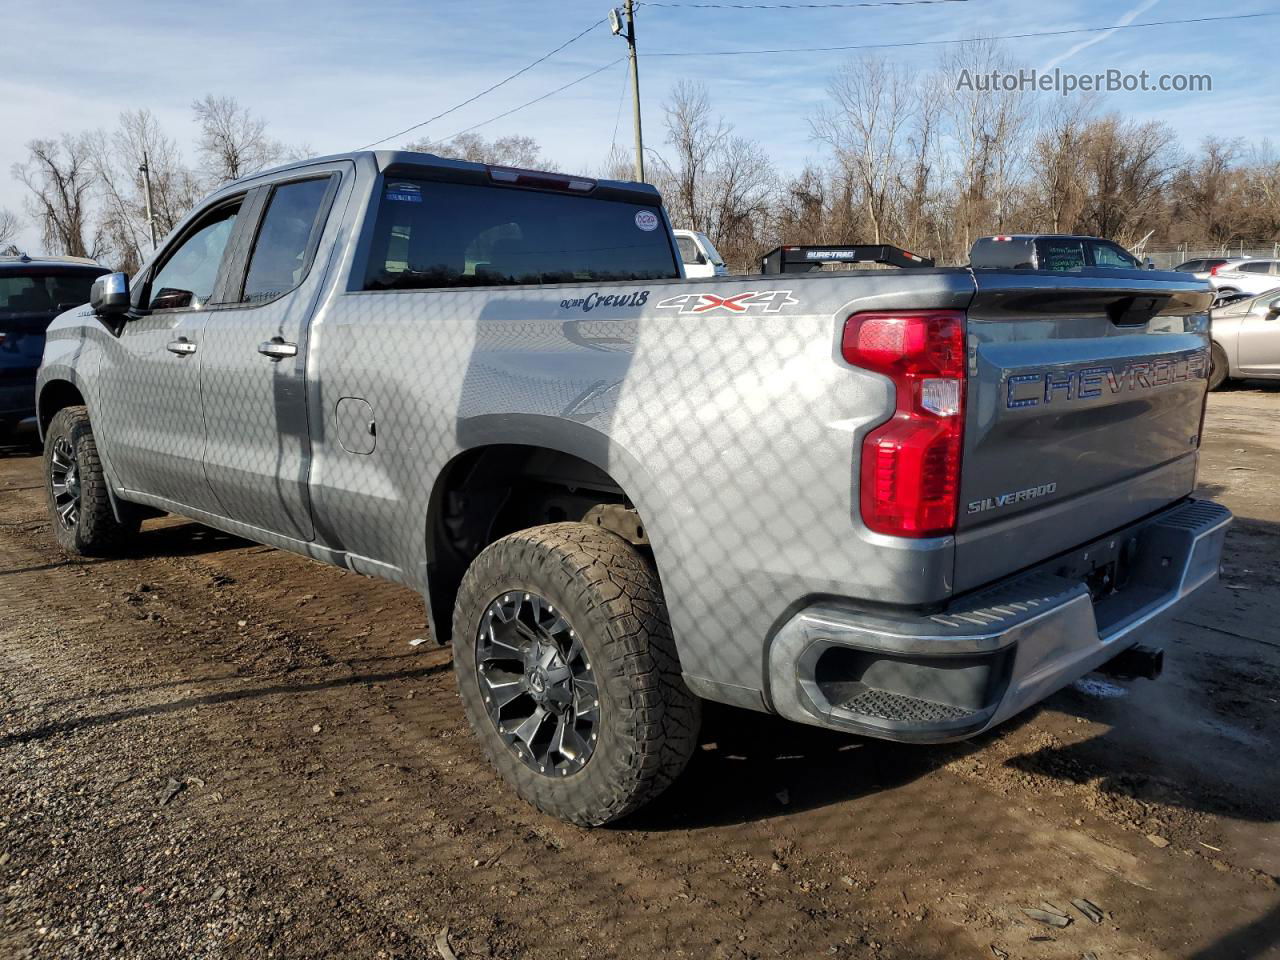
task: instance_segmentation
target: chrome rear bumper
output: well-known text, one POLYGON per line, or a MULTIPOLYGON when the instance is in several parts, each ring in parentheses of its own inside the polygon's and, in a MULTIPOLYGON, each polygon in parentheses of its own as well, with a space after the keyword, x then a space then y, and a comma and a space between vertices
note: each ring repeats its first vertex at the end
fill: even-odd
POLYGON ((1211 501, 1187 500, 1150 518, 1042 564, 1007 581, 957 600, 943 612, 925 615, 869 613, 836 601, 809 606, 789 620, 775 635, 768 650, 772 708, 789 719, 901 741, 936 742, 963 738, 990 728, 1053 693, 1141 640, 1147 628, 1182 606, 1217 575, 1231 511, 1211 501))

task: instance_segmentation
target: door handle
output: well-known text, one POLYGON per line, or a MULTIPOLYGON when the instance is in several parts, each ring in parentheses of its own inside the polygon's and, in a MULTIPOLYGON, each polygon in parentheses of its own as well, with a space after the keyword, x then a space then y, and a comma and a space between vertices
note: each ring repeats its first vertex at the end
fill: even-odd
POLYGON ((195 353, 197 348, 195 344, 183 336, 167 343, 166 349, 170 352, 180 356, 188 356, 195 353))
POLYGON ((277 337, 258 345, 258 352, 276 362, 288 357, 293 357, 297 355, 298 349, 296 344, 283 341, 282 338, 277 337))

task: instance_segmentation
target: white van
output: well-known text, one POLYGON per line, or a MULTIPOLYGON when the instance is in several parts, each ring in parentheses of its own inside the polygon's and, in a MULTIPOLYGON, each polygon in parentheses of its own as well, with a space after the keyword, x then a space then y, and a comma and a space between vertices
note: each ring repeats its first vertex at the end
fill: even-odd
POLYGON ((720 255, 708 237, 703 233, 682 229, 673 229, 680 253, 686 278, 699 278, 729 275, 729 271, 720 255))

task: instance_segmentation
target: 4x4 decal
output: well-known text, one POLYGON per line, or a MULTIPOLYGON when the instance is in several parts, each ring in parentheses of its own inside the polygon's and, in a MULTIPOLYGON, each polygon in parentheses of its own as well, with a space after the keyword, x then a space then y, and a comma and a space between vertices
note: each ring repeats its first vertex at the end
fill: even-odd
POLYGON ((800 303, 791 294, 791 290, 768 290, 742 293, 726 296, 711 293, 683 294, 664 299, 656 304, 656 308, 676 309, 682 314, 700 314, 720 310, 732 313, 744 313, 752 311, 770 313, 779 312, 784 306, 800 303))

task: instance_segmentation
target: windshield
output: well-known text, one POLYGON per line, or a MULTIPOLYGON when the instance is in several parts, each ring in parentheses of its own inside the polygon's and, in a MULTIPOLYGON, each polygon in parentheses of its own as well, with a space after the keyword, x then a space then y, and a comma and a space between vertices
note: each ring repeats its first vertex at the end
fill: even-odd
POLYGON ((389 180, 383 189, 365 286, 366 290, 665 279, 681 276, 658 206, 499 186, 481 186, 420 180, 389 180))
POLYGON ((50 314, 89 302, 91 285, 98 275, 79 272, 74 273, 57 272, 45 274, 0 274, 0 317, 39 314, 50 314))

